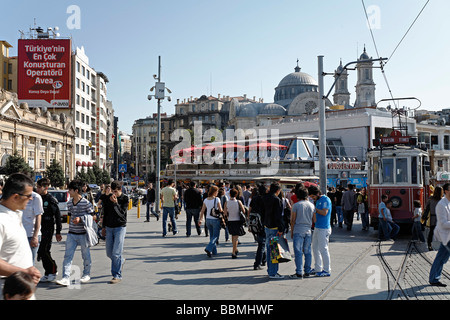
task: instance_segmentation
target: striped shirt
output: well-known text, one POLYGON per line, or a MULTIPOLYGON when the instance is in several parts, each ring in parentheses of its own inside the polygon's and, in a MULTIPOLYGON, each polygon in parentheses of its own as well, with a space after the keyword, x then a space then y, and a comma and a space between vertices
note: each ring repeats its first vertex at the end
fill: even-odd
POLYGON ((73 221, 76 217, 81 217, 85 215, 93 215, 94 211, 93 205, 89 201, 84 198, 82 198, 78 203, 74 204, 73 199, 67 203, 68 211, 70 216, 69 233, 81 234, 86 233, 83 222, 77 223, 79 224, 74 224, 73 221))

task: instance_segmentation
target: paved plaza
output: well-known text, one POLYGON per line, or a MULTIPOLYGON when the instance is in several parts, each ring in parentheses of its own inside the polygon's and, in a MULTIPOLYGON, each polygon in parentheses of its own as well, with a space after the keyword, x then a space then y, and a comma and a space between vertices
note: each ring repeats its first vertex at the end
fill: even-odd
MULTIPOLYGON (((254 271, 253 267, 256 245, 250 232, 241 238, 238 259, 231 259, 232 241, 226 242, 222 229, 217 255, 209 259, 203 251, 209 239, 203 235, 198 236, 194 228, 192 237, 185 237, 185 217, 184 210, 177 221, 179 232, 175 237, 170 232, 167 237, 162 237, 162 223, 152 216, 150 222, 146 223, 144 205, 138 219, 137 208, 133 207, 129 212, 124 254, 126 261, 123 272, 123 281, 117 284, 107 284, 112 277, 110 273, 110 260, 106 257, 104 241, 91 249, 92 262, 91 281, 72 288, 63 287, 53 283, 39 283, 36 295, 38 300, 173 300, 181 303, 185 301, 220 300, 226 301, 277 300, 384 300, 388 298, 389 282, 376 254, 377 240, 377 232, 372 229, 368 231, 362 231, 360 221, 355 220, 353 230, 349 232, 344 228, 333 227, 330 242, 331 264, 331 277, 321 278, 315 277, 300 279, 269 280, 266 269, 254 271)), ((419 295, 419 299, 450 299, 448 288, 431 291, 427 281, 429 267, 423 266, 414 270, 415 277, 407 282, 407 286, 414 287, 416 292, 422 290, 427 294, 419 295)), ((404 237, 394 242, 383 242, 381 246, 394 270, 399 269, 409 238, 404 237)), ((61 278, 65 236, 68 228, 66 223, 63 228, 63 241, 59 243, 54 242, 52 252, 59 268, 58 279, 61 278)), ((280 274, 289 275, 295 273, 295 263, 291 261, 280 265, 280 274)), ((80 250, 78 248, 73 263, 75 269, 82 266, 80 250)), ((425 253, 433 260, 436 251, 425 253)), ((37 267, 43 272, 42 263, 37 261, 37 267)), ((450 266, 446 265, 447 273, 450 266)), ((292 251, 292 241, 289 242, 292 251)))

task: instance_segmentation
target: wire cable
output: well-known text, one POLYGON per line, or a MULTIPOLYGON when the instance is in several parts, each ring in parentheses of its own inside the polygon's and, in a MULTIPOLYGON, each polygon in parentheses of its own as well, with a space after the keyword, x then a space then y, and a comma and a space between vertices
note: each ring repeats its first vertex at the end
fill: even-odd
MULTIPOLYGON (((380 57, 375 39, 372 28, 370 23, 369 18, 366 7, 364 1, 365 0, 361 0, 364 10, 366 18, 368 24, 372 39, 378 58, 380 58, 380 57)), ((388 81, 385 73, 384 66, 387 63, 383 63, 382 59, 380 62, 380 67, 386 84, 390 95, 394 102, 396 108, 398 108, 394 99, 394 97, 388 81)))
POLYGON ((389 61, 390 61, 392 57, 397 50, 400 45, 406 37, 409 32, 416 22, 426 7, 430 1, 431 0, 427 0, 427 1, 417 16, 414 20, 410 27, 408 29, 405 34, 400 41, 390 56, 388 60, 389 61))

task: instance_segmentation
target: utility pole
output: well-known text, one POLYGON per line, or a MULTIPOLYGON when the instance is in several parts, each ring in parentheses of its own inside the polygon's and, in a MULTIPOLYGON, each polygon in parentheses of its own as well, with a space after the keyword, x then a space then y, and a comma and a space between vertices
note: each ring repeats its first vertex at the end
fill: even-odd
MULTIPOLYGON (((157 147, 156 176, 156 212, 158 216, 160 213, 160 177, 161 149, 161 109, 160 111, 161 106, 160 99, 157 99, 157 147)), ((158 75, 157 80, 159 84, 161 80, 161 56, 159 56, 158 59, 158 75)))
POLYGON ((325 109, 324 86, 323 56, 318 56, 318 68, 319 90, 320 103, 319 110, 319 159, 320 177, 320 187, 322 194, 327 195, 327 175, 326 152, 326 132, 325 109))
MULTIPOLYGON (((158 75, 153 75, 154 79, 157 80, 155 86, 150 89, 150 92, 156 91, 154 95, 148 95, 148 100, 151 100, 154 96, 157 100, 157 147, 156 151, 157 155, 156 164, 156 182, 155 180, 156 188, 156 212, 159 216, 160 210, 160 175, 161 167, 160 169, 161 159, 161 100, 165 100, 165 89, 170 93, 172 92, 169 89, 165 87, 165 83, 161 82, 161 56, 158 57, 158 75)), ((167 97, 169 102, 171 101, 171 97, 167 97)))

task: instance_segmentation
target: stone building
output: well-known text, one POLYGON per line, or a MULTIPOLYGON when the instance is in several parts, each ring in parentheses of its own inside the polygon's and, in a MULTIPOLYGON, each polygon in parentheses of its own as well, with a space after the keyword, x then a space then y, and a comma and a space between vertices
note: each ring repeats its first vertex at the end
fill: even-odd
POLYGON ((8 157, 17 152, 18 155, 22 156, 34 171, 37 176, 42 176, 47 167, 51 162, 54 159, 60 163, 65 173, 66 181, 73 179, 75 172, 75 156, 74 152, 75 136, 75 129, 70 119, 63 114, 52 113, 49 111, 43 112, 38 108, 30 110, 25 102, 19 106, 18 101, 17 94, 6 91, 2 89, 0 92, 0 167, 4 168, 8 157))

